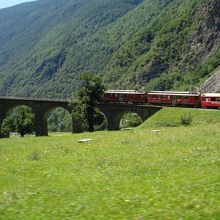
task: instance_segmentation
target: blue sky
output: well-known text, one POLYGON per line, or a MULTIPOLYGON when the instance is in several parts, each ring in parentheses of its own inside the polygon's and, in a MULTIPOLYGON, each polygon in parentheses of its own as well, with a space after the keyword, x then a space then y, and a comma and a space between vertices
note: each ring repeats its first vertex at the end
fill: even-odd
POLYGON ((29 2, 34 0, 0 0, 0 9, 3 8, 10 7, 11 6, 25 2, 29 2))

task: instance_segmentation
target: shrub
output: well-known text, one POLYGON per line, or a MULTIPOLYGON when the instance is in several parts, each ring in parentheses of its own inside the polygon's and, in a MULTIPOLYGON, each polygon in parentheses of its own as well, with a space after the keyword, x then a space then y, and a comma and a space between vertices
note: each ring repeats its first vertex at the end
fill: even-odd
POLYGON ((181 116, 180 120, 180 124, 186 126, 190 126, 193 120, 192 121, 192 116, 189 114, 183 114, 185 115, 181 116))
POLYGON ((30 158, 31 161, 37 161, 41 158, 40 157, 38 152, 32 152, 29 158, 30 158))
POLYGON ((125 128, 132 127, 136 127, 138 126, 143 122, 141 118, 135 113, 129 112, 130 113, 126 113, 122 118, 120 124, 120 128, 124 129, 125 128))

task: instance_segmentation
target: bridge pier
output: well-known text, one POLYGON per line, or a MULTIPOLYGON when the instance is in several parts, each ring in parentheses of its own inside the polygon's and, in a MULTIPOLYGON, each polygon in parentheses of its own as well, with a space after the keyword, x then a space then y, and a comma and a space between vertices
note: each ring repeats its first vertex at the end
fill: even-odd
POLYGON ((108 130, 112 131, 117 130, 119 130, 120 126, 120 118, 115 115, 114 116, 114 112, 112 115, 112 111, 110 114, 110 112, 106 112, 105 115, 107 120, 108 126, 108 130))
POLYGON ((37 112, 39 113, 35 113, 34 125, 35 135, 38 136, 48 136, 48 129, 47 118, 45 116, 46 113, 44 112, 37 112))

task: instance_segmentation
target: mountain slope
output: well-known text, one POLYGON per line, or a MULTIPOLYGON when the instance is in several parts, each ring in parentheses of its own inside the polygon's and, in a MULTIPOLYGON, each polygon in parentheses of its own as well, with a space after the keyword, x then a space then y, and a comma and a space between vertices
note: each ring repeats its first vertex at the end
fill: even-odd
POLYGON ((183 1, 174 1, 172 5, 162 12, 153 23, 141 29, 134 38, 124 44, 114 56, 108 69, 107 82, 112 82, 111 78, 117 78, 117 84, 121 87, 135 87, 139 88, 143 86, 148 90, 156 88, 156 89, 165 90, 172 88, 179 89, 189 89, 190 85, 197 83, 214 69, 220 65, 220 1, 192 1, 187 0, 183 1), (208 71, 205 67, 209 67, 208 71))
MULTIPOLYGON (((138 0, 115 0, 111 1, 105 0, 101 2, 94 0, 55 0, 43 0, 36 2, 22 5, 10 8, 6 10, 0 10, 0 30, 5 33, 0 40, 2 46, 0 48, 1 62, 0 74, 1 80, 0 85, 2 94, 6 93, 13 94, 16 89, 16 94, 31 95, 41 93, 40 87, 46 82, 51 80, 54 85, 49 95, 54 92, 54 88, 57 88, 57 93, 67 87, 65 82, 58 88, 56 82, 60 85, 59 78, 66 74, 68 75, 70 79, 75 76, 75 71, 69 70, 69 67, 79 68, 75 60, 71 60, 72 53, 80 52, 78 48, 83 42, 86 37, 89 37, 96 33, 96 31, 113 22, 138 5, 142 1, 138 0), (54 75, 60 75, 57 79, 53 82, 54 75), (11 14, 16 14, 15 18, 11 14)), ((68 81, 68 86, 73 83, 68 81)), ((80 53, 77 58, 80 58, 80 53)))
POLYGON ((57 97, 70 97, 77 87, 79 73, 86 71, 91 71, 102 75, 107 86, 113 88, 123 88, 168 89, 172 88, 179 89, 186 89, 203 81, 220 63, 220 34, 220 4, 219 0, 111 0, 100 1, 96 0, 39 0, 39 1, 21 5, 7 9, 0 10, 0 59, 0 94, 57 97))

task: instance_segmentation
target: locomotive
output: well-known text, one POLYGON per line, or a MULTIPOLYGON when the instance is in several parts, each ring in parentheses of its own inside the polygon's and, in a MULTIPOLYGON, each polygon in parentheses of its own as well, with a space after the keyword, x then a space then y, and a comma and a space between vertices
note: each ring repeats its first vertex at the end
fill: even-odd
POLYGON ((129 103, 158 105, 169 106, 175 106, 205 108, 220 108, 220 93, 203 93, 205 94, 187 92, 183 91, 152 91, 148 93, 134 90, 106 90, 100 99, 104 102, 110 102, 129 103))

